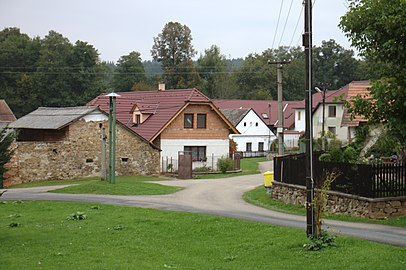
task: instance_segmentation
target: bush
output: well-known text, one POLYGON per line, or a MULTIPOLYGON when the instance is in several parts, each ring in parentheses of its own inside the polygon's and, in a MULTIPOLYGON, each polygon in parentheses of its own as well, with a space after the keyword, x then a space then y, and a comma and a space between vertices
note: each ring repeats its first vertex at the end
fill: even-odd
POLYGON ((349 146, 343 152, 343 161, 345 162, 352 163, 356 163, 356 162, 358 158, 357 152, 353 147, 349 146))
POLYGON ((226 171, 228 171, 233 170, 234 164, 233 160, 229 158, 220 158, 222 159, 218 159, 217 164, 218 168, 222 173, 226 173, 226 171))
POLYGON ((329 153, 325 153, 321 155, 320 154, 319 161, 327 162, 331 162, 331 155, 329 153))

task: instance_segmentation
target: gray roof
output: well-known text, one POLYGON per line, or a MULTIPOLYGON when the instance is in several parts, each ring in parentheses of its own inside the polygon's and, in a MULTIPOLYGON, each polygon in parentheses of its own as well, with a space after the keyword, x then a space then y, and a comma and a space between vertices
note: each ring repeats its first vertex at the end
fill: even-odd
POLYGON ((240 122, 247 114, 251 109, 252 108, 248 108, 242 109, 221 109, 221 111, 230 122, 235 126, 237 126, 240 122))
POLYGON ((13 123, 9 124, 8 128, 23 129, 61 129, 67 126, 71 123, 84 116, 98 109, 97 107, 91 106, 82 106, 80 107, 67 107, 63 108, 41 107, 34 111, 20 118, 13 123))

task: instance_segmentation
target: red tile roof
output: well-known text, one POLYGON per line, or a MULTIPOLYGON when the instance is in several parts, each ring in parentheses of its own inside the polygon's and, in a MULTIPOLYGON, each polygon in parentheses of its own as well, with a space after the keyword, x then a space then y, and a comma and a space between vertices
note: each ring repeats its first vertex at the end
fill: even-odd
MULTIPOLYGON (((268 125, 273 126, 277 126, 278 114, 278 102, 273 100, 219 100, 213 100, 213 103, 220 109, 234 109, 241 108, 243 109, 252 108, 264 122, 268 125), (265 115, 269 118, 264 117, 265 115)), ((294 108, 299 107, 302 101, 283 101, 284 115, 284 128, 288 129, 292 129, 294 126, 294 108)))
MULTIPOLYGON (((347 97, 347 101, 351 103, 351 99, 356 96, 359 95, 363 97, 369 97, 369 89, 371 85, 370 81, 354 81, 344 87, 348 87, 347 97)), ((359 126, 360 121, 361 122, 367 122, 367 121, 364 117, 360 116, 355 116, 353 119, 347 109, 348 108, 344 108, 343 118, 342 121, 341 126, 359 126)))
MULTIPOLYGON (((205 103, 212 104, 209 98, 196 89, 177 89, 179 90, 149 91, 120 92, 116 100, 116 110, 117 120, 124 124, 149 141, 153 140, 173 118, 178 113, 190 102, 205 103), (135 105, 144 113, 151 114, 151 116, 144 122, 141 125, 135 126, 132 121, 132 112, 135 105)), ((106 112, 109 112, 109 99, 105 94, 101 94, 86 105, 98 106, 106 112)))

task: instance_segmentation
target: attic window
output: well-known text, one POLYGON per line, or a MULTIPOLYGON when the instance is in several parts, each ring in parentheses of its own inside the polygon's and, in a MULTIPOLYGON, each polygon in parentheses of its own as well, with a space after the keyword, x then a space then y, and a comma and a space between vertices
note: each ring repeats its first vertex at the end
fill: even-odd
POLYGON ((87 158, 86 161, 86 163, 93 163, 93 159, 89 158, 87 158))
POLYGON ((262 112, 262 116, 264 119, 268 119, 269 118, 268 115, 269 114, 263 113, 262 112))
POLYGON ((191 114, 184 114, 184 128, 193 128, 193 116, 195 115, 191 114))
POLYGON ((135 124, 139 125, 140 123, 141 125, 141 115, 140 114, 136 114, 135 117, 135 124))

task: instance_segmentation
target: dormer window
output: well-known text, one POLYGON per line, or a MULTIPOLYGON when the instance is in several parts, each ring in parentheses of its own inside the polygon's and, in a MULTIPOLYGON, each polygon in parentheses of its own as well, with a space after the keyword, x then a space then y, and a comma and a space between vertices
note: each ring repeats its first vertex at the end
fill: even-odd
POLYGON ((140 114, 136 114, 135 117, 135 124, 137 125, 141 124, 141 115, 140 114))

